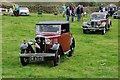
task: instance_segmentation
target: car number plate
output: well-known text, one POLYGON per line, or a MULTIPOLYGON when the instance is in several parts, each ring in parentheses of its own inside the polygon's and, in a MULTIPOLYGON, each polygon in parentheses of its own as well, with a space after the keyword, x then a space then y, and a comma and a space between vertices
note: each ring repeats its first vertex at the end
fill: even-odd
POLYGON ((44 61, 44 57, 32 57, 31 56, 30 61, 44 61))
POLYGON ((39 57, 39 61, 44 61, 44 57, 39 57))

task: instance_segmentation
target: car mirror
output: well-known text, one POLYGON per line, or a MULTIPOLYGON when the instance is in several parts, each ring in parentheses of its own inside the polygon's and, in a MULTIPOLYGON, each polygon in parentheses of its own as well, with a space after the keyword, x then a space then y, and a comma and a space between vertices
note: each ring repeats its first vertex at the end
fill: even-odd
POLYGON ((66 32, 66 29, 64 29, 63 28, 62 33, 66 32))

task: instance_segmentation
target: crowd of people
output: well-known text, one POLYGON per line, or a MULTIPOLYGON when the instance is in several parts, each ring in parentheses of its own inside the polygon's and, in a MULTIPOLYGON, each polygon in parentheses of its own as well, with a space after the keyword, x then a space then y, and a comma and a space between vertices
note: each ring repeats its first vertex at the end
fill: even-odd
POLYGON ((111 4, 109 7, 105 7, 102 3, 99 7, 99 12, 108 12, 111 17, 115 11, 113 6, 112 8, 111 4))
POLYGON ((78 5, 76 6, 72 4, 68 6, 65 5, 65 3, 62 7, 62 16, 65 17, 66 15, 66 20, 69 21, 70 21, 70 17, 71 17, 71 21, 74 22, 75 21, 75 17, 77 17, 77 20, 79 23, 81 19, 83 14, 85 14, 87 13, 83 11, 83 7, 84 9, 83 5, 78 5))
POLYGON ((13 5, 12 8, 9 9, 9 11, 10 15, 19 16, 19 14, 20 6, 18 5, 13 5))

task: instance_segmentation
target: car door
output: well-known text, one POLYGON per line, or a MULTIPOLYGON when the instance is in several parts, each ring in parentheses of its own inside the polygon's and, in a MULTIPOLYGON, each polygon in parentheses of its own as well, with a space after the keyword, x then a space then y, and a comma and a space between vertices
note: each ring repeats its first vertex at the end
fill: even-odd
POLYGON ((67 25, 60 26, 62 27, 61 30, 61 35, 60 40, 59 40, 64 52, 69 50, 70 48, 71 35, 69 28, 69 25, 65 24, 67 25))
POLYGON ((62 33, 61 36, 61 43, 63 50, 63 51, 67 51, 71 48, 70 47, 71 36, 69 32, 65 32, 67 33, 62 33))

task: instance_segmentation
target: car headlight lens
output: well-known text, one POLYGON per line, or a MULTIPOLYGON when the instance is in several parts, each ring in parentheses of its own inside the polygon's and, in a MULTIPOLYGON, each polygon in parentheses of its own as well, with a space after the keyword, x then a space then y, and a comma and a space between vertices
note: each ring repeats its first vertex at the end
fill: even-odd
POLYGON ((101 21, 97 21, 99 22, 96 24, 101 25, 101 21))
POLYGON ((50 44, 51 42, 51 40, 50 39, 46 39, 45 42, 46 44, 50 44))

